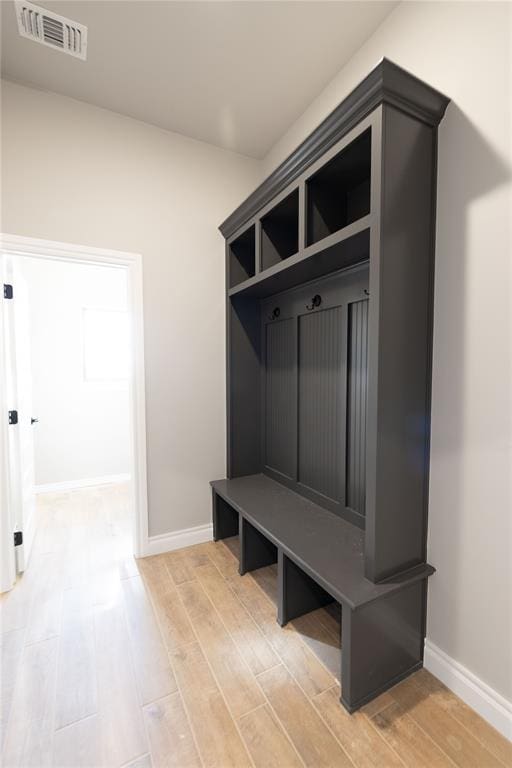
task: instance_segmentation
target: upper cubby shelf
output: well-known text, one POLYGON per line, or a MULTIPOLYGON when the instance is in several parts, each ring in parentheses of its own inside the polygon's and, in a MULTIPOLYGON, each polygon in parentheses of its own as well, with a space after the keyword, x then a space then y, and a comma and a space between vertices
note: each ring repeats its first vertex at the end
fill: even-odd
POLYGON ((255 275, 255 225, 252 225, 238 237, 232 241, 229 247, 229 289, 247 280, 255 275))
POLYGON ((299 251, 286 259, 258 273, 252 277, 232 287, 229 291, 230 298, 241 295, 262 298, 321 276, 367 261, 370 256, 370 217, 366 216, 320 242, 299 251))
POLYGON ((370 213, 371 142, 371 129, 367 129, 306 181, 306 204, 307 208, 306 225, 306 244, 311 245, 336 232, 370 213))
POLYGON ((264 216, 261 220, 261 269, 264 270, 290 257, 298 251, 299 219, 299 191, 296 189, 264 216))

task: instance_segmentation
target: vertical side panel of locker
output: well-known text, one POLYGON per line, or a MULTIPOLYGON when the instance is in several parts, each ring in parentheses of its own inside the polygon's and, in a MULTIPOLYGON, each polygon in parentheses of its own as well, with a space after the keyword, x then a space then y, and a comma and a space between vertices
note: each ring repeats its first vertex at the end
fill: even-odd
POLYGON ((348 309, 347 401, 346 460, 346 492, 345 505, 363 517, 365 512, 366 478, 366 439, 368 360, 368 299, 349 304, 348 309))
POLYGON ((296 317, 268 323, 265 328, 265 370, 264 445, 265 467, 289 480, 295 480, 296 474, 297 408, 297 364, 296 317))
POLYGON ((255 301, 234 296, 227 304, 227 436, 227 475, 231 478, 258 473, 262 469, 261 451, 261 421, 260 412, 261 396, 260 375, 261 353, 261 342, 259 308, 255 301))

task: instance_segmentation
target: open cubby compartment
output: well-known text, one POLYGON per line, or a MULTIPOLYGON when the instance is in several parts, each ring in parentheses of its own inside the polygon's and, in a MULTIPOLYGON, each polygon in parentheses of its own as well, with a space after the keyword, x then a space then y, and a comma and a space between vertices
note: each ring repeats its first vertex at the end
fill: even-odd
POLYGON ((299 217, 299 191, 296 189, 261 218, 261 269, 264 270, 290 257, 298 251, 299 217))
POLYGON ((278 559, 278 550, 277 546, 246 519, 241 515, 240 526, 240 543, 239 570, 241 575, 277 563, 278 559))
POLYGON ((370 212, 371 143, 371 129, 368 128, 306 181, 307 231, 306 235, 307 245, 311 245, 336 232, 366 215, 370 212))
POLYGON ((221 497, 214 493, 213 496, 213 537, 215 541, 239 535, 239 513, 221 497))
POLYGON ((229 244, 229 287, 231 288, 237 285, 255 275, 255 225, 252 225, 229 244))

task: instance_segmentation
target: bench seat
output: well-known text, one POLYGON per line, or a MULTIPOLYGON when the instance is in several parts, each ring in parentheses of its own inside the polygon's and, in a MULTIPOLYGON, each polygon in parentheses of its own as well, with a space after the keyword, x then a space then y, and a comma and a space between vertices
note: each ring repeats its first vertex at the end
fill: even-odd
POLYGON ((232 479, 225 479, 212 482, 212 489, 275 545, 279 548, 339 602, 353 609, 390 594, 432 574, 434 570, 432 566, 424 564, 376 585, 364 577, 364 532, 356 526, 312 502, 263 474, 259 474, 232 479))

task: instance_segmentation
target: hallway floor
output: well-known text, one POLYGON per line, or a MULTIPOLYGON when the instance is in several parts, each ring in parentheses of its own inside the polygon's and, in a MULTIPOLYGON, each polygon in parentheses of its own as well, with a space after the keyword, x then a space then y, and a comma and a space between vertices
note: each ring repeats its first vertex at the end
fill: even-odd
POLYGON ((479 768, 512 766, 512 746, 425 670, 417 673, 351 717, 339 706, 339 612, 333 609, 316 611, 281 629, 275 621, 276 568, 272 567, 239 577, 234 549, 237 541, 204 544, 135 562, 130 553, 126 486, 114 485, 38 497, 39 527, 29 568, 12 591, 2 597, 2 720, 3 766, 60 766, 68 768, 232 767, 277 768, 443 768, 479 768))

